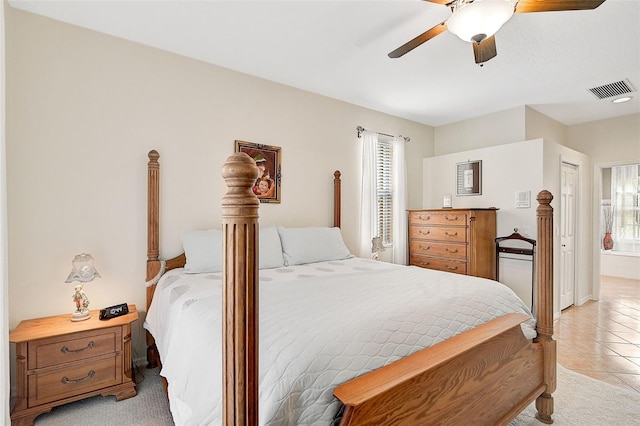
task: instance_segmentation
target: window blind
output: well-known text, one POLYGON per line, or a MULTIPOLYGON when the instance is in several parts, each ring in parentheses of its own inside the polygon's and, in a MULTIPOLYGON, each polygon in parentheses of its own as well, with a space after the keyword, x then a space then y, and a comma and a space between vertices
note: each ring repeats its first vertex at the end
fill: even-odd
POLYGON ((379 140, 377 145, 376 154, 376 185, 377 207, 378 236, 381 237, 383 244, 388 245, 392 245, 393 241, 393 201, 392 180, 393 146, 391 141, 379 140))

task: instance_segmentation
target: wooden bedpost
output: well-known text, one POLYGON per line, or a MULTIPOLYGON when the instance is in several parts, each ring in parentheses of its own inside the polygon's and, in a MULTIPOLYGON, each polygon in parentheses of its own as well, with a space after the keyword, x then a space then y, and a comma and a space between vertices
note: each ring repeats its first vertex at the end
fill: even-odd
POLYGON ((341 173, 338 169, 334 173, 334 217, 333 222, 334 220, 333 226, 340 228, 341 226, 341 173))
POLYGON ((537 337, 535 341, 542 344, 544 353, 544 381, 546 389, 541 396, 537 398, 536 403, 537 412, 536 419, 548 424, 553 422, 551 416, 554 410, 554 403, 552 395, 556 388, 556 343, 553 339, 553 317, 554 313, 553 292, 553 245, 554 241, 553 222, 553 209, 550 205, 553 197, 550 192, 543 190, 538 194, 537 198, 539 205, 537 209, 538 249, 538 259, 536 268, 537 282, 537 337))
MULTIPOLYGON (((156 150, 151 150, 148 154, 148 184, 147 245, 146 281, 149 283, 161 272, 161 263, 159 259, 159 164, 158 160, 160 155, 156 150)), ((147 368, 154 368, 158 366, 157 354, 153 338, 149 332, 146 332, 147 354, 147 368)), ((149 285, 146 289, 146 312, 148 312, 153 296, 155 285, 149 285)))
POLYGON ((228 189, 222 200, 223 260, 223 425, 246 426, 258 424, 258 237, 259 233, 258 216, 259 201, 251 189, 259 173, 254 161, 245 153, 235 153, 227 159, 221 171, 228 189))

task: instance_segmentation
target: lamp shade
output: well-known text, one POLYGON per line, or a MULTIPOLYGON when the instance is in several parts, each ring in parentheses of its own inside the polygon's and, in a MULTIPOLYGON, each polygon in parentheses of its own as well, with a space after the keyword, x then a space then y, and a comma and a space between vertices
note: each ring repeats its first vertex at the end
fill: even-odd
POLYGON ((381 237, 373 237, 372 240, 372 250, 371 248, 372 253, 381 252, 385 251, 385 249, 383 245, 381 237))
POLYGON ((470 42, 474 41, 479 42, 495 34, 514 14, 514 4, 509 0, 476 0, 471 3, 463 3, 458 6, 447 22, 447 26, 448 30, 456 35, 462 40, 470 42))
POLYGON ((100 275, 94 266, 94 260, 91 254, 82 253, 75 256, 72 262, 73 268, 65 282, 70 283, 76 281, 84 283, 85 282, 89 282, 100 276, 100 275))

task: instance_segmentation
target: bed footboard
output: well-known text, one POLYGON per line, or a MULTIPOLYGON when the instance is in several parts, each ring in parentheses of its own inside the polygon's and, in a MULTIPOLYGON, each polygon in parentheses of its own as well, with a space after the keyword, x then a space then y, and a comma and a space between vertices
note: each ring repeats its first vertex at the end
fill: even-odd
POLYGON ((542 344, 530 343, 523 335, 520 324, 529 318, 524 314, 509 314, 492 321, 393 363, 383 368, 359 377, 336 388, 333 394, 344 403, 345 409, 341 425, 384 425, 449 424, 453 425, 470 424, 506 424, 528 405, 534 401, 545 389, 542 365, 544 356, 542 344))

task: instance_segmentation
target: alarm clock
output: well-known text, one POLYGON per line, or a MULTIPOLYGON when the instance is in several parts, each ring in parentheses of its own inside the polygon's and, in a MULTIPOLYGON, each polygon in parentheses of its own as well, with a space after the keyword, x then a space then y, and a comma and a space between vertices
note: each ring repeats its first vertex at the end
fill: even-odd
POLYGON ((127 314, 129 313, 128 306, 125 302, 121 304, 112 306, 100 310, 99 319, 102 320, 106 320, 127 314))

